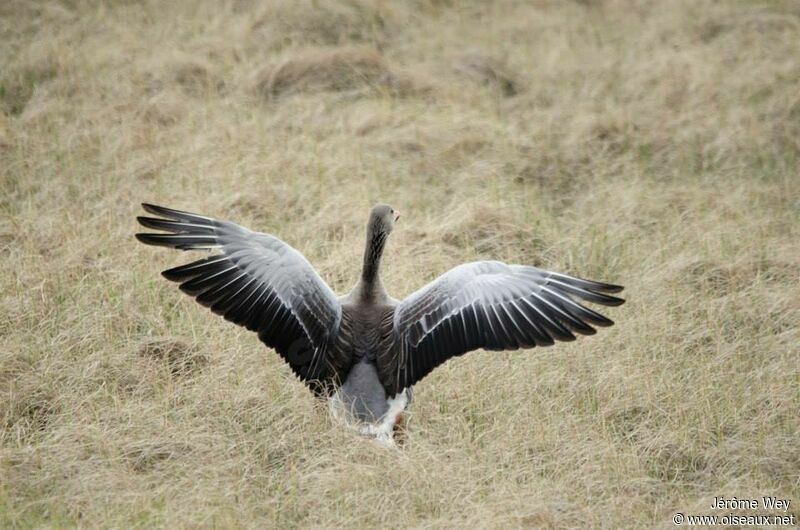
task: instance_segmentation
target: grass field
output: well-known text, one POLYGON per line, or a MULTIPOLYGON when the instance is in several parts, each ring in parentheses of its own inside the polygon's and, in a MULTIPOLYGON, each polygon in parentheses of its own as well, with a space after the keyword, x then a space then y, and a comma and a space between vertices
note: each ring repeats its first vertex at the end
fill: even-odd
POLYGON ((713 497, 778 495, 800 505, 800 7, 794 0, 379 1, 374 0, 135 2, 5 0, 0 9, 0 528, 375 527, 459 528, 672 527, 672 513, 708 513, 713 497), (188 255, 140 246, 133 237, 142 200, 197 211, 278 235, 304 253, 338 294, 347 292, 358 277, 367 211, 374 202, 388 202, 404 213, 387 249, 383 283, 400 298, 461 261, 488 258, 524 263, 626 285, 627 304, 608 312, 618 325, 577 342, 524 352, 476 352, 442 366, 417 386, 405 447, 394 451, 340 429, 280 360, 251 334, 209 313, 160 277, 160 270, 186 261, 188 255))

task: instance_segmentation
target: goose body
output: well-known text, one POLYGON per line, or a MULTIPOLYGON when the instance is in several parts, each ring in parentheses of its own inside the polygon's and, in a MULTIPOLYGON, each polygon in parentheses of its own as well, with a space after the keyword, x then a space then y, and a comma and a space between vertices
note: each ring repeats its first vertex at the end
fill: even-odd
POLYGON ((340 387, 336 389, 329 399, 330 408, 335 417, 365 433, 388 439, 399 415, 405 408, 411 393, 411 389, 404 389, 397 398, 406 404, 398 411, 396 396, 389 396, 381 381, 378 370, 378 357, 380 353, 391 349, 393 316, 397 302, 386 297, 375 300, 363 301, 351 294, 340 299, 342 307, 342 320, 334 348, 340 355, 351 359, 351 365, 340 387))
POLYGON ((144 210, 159 217, 138 217, 139 224, 162 232, 136 235, 145 244, 188 250, 213 250, 213 255, 163 272, 166 278, 180 283, 180 289, 225 318, 258 333, 259 339, 278 353, 317 396, 328 398, 332 415, 363 433, 389 441, 402 413, 411 401, 413 385, 446 360, 477 349, 508 350, 546 346, 596 332, 593 326, 610 326, 614 322, 579 303, 585 301, 612 306, 625 301, 609 294, 621 291, 621 286, 586 280, 522 265, 510 265, 496 261, 478 261, 457 266, 401 301, 389 297, 379 277, 380 264, 387 239, 400 215, 388 205, 376 205, 370 213, 360 278, 350 293, 338 298, 300 253, 273 235, 255 232, 227 221, 143 203, 144 210))

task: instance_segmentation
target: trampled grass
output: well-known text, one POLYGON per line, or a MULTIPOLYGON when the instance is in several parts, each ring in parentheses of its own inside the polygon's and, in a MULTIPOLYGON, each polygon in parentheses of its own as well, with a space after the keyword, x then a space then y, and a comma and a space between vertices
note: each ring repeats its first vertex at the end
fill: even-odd
POLYGON ((0 7, 0 527, 170 527, 670 527, 673 512, 707 513, 713 497, 776 495, 800 504, 800 96, 800 6, 779 0, 414 1, 347 0, 151 2, 9 1, 0 7), (477 352, 445 364, 417 386, 405 448, 393 451, 338 428, 284 364, 252 335, 209 313, 159 276, 161 269, 186 261, 187 255, 141 246, 133 237, 142 200, 229 219, 277 235, 303 252, 338 293, 346 292, 356 280, 368 208, 385 201, 404 212, 387 250, 384 283, 399 298, 458 263, 483 257, 525 263, 625 285, 626 305, 609 311, 617 326, 576 342, 528 352, 477 352))

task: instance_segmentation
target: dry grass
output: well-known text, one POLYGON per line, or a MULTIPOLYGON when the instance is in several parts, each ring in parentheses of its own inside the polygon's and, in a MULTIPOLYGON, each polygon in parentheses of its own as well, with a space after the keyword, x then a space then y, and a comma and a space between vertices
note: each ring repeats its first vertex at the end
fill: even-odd
POLYGON ((704 512, 714 495, 778 495, 800 501, 800 332, 800 96, 800 9, 793 0, 713 1, 709 0, 473 1, 109 2, 0 2, 0 527, 170 527, 667 527, 673 511, 704 512), (366 211, 373 202, 388 201, 405 213, 390 243, 385 283, 399 297, 461 261, 488 257, 539 265, 627 285, 628 303, 612 313, 619 325, 592 338, 532 353, 474 353, 440 368, 418 386, 405 449, 391 451, 337 428, 283 364, 251 335, 206 312, 160 278, 157 272, 187 257, 136 244, 134 216, 142 199, 200 211, 278 234, 305 253, 338 292, 346 291, 357 277, 366 211))
POLYGON ((413 81, 404 79, 391 71, 382 57, 376 51, 367 49, 335 47, 331 49, 313 50, 300 53, 296 52, 277 64, 263 69, 256 77, 255 91, 270 99, 289 94, 308 94, 316 92, 349 92, 358 97, 364 91, 389 91, 394 95, 415 94, 413 81))

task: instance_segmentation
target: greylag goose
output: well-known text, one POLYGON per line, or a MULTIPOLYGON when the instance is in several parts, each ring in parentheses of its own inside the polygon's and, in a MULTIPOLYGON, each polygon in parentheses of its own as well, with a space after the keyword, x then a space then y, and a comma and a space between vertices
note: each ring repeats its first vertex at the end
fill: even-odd
POLYGON ((620 292, 624 287, 578 278, 525 265, 511 265, 496 261, 479 261, 459 265, 399 302, 387 294, 379 275, 380 262, 386 242, 400 214, 385 203, 372 208, 367 225, 366 244, 360 278, 350 293, 338 298, 302 254, 273 235, 251 231, 231 222, 144 203, 142 208, 158 217, 137 217, 139 224, 165 233, 142 233, 135 235, 142 243, 184 250, 214 250, 215 254, 162 272, 163 277, 180 284, 180 289, 224 318, 258 333, 259 339, 283 358, 295 373, 315 394, 328 399, 334 415, 363 432, 391 442, 394 427, 410 402, 412 387, 444 361, 476 349, 509 350, 553 345, 557 341, 574 341, 577 334, 594 335, 594 326, 611 326, 612 320, 580 304, 578 300, 610 306, 621 305, 625 300, 607 294, 620 292))

